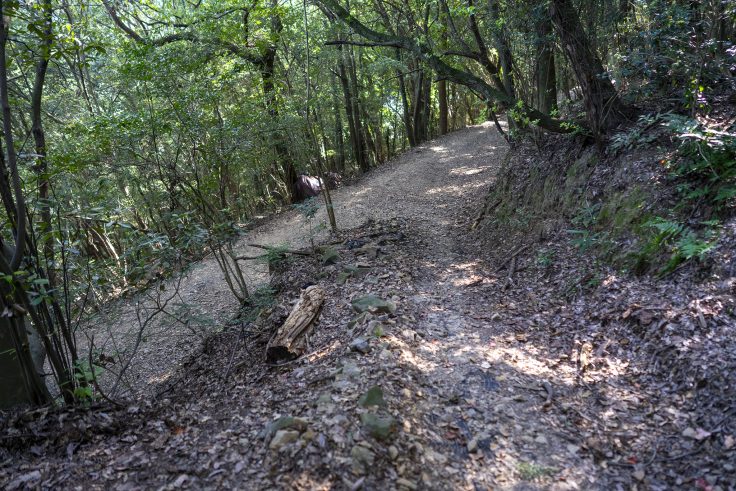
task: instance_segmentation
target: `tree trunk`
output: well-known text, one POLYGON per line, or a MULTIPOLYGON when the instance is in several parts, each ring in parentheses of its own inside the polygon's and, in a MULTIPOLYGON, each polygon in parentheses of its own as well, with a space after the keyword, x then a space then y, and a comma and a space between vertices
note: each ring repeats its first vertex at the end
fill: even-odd
POLYGON ((448 133, 448 106, 447 83, 445 79, 438 81, 439 116, 439 134, 444 135, 448 133))
MULTIPOLYGON (((36 406, 48 404, 52 400, 45 384, 37 369, 32 356, 24 319, 15 312, 13 317, 0 317, 0 409, 7 409, 24 404, 36 406)), ((0 304, 5 308, 11 308, 1 299, 0 304)))
POLYGON ((348 121, 349 137, 351 147, 354 161, 358 163, 362 161, 361 151, 361 147, 359 139, 359 132, 356 125, 356 116, 352 102, 352 98, 349 80, 345 63, 344 49, 339 46, 339 54, 338 67, 339 77, 343 91, 344 102, 346 115, 348 121))
POLYGON ((43 90, 53 41, 52 24, 52 17, 53 13, 50 0, 44 0, 41 5, 43 12, 43 30, 40 34, 40 41, 39 58, 36 64, 35 77, 31 97, 31 109, 32 131, 35 145, 36 161, 34 169, 37 174, 40 210, 40 218, 39 231, 44 254, 51 288, 55 288, 54 259, 54 240, 51 235, 52 229, 52 222, 49 195, 50 186, 48 168, 48 163, 45 136, 41 115, 43 90))
POLYGON ((403 74, 399 69, 397 72, 397 76, 399 83, 399 90, 402 102, 402 106, 403 110, 402 113, 406 134, 409 141, 409 145, 413 148, 417 145, 411 116, 411 108, 409 103, 409 99, 407 95, 407 89, 403 74))
POLYGON ((541 15, 536 22, 536 33, 537 39, 535 80, 537 101, 537 109, 545 114, 549 114, 557 108, 557 92, 554 49, 552 37, 552 24, 550 18, 546 15, 541 15))
POLYGON ((331 83, 332 101, 334 116, 334 132, 336 156, 335 161, 336 171, 343 174, 345 170, 345 152, 342 117, 337 93, 336 78, 334 72, 331 72, 331 83))
MULTIPOLYGON (((501 71, 503 84, 507 95, 511 98, 515 98, 515 89, 513 77, 513 57, 509 40, 506 31, 504 27, 495 27, 492 32, 495 44, 498 52, 499 62, 499 67, 501 71)), ((497 21, 501 20, 500 4, 498 0, 489 0, 489 7, 492 18, 497 21)))
POLYGON ((600 60, 591 48, 574 6, 570 0, 550 0, 550 16, 562 43, 563 48, 582 91, 589 125, 597 139, 602 133, 618 124, 625 115, 625 109, 619 98, 613 85, 600 60))
POLYGON ((359 154, 360 158, 357 162, 359 167, 362 172, 367 172, 370 168, 370 160, 368 155, 367 138, 366 131, 363 125, 365 118, 363 114, 357 78, 357 66, 352 45, 347 51, 348 62, 347 66, 350 84, 351 103, 355 117, 355 121, 357 140, 360 149, 359 154))
MULTIPOLYGON (((289 152, 285 136, 280 128, 275 128, 273 145, 278 159, 276 166, 280 166, 282 178, 286 187, 288 195, 286 198, 287 202, 294 203, 297 195, 296 187, 297 173, 293 161, 289 152)), ((268 48, 263 63, 261 70, 262 84, 267 111, 274 125, 280 125, 278 103, 276 99, 274 80, 275 59, 276 55, 275 49, 268 48)))
POLYGON ((294 359, 305 353, 308 345, 308 338, 321 311, 325 298, 325 291, 317 285, 309 287, 303 291, 299 300, 292 310, 287 319, 267 345, 266 358, 270 363, 286 362, 294 359))
MULTIPOLYGON (((442 77, 438 82, 437 88, 439 112, 439 135, 444 135, 448 133, 448 125, 449 121, 448 114, 448 100, 447 81, 442 77)), ((448 42, 447 33, 447 20, 445 15, 440 15, 440 21, 442 25, 440 39, 440 48, 446 51, 448 42)))

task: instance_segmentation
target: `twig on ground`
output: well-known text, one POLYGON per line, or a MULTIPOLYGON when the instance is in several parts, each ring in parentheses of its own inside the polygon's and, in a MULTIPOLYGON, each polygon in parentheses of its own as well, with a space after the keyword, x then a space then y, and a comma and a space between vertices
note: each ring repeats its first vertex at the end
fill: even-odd
POLYGON ((519 248, 513 253, 505 260, 503 262, 494 272, 496 274, 502 270, 513 260, 520 254, 530 247, 530 243, 519 248))

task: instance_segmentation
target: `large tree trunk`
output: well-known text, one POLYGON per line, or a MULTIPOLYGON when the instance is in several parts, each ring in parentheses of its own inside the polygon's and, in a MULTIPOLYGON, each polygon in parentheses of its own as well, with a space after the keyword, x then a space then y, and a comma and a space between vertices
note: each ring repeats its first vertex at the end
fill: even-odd
POLYGON ((560 38, 562 46, 575 74, 576 79, 582 90, 588 121, 591 129, 597 137, 620 122, 625 115, 625 108, 618 97, 615 89, 599 58, 592 50, 590 44, 581 24, 574 6, 570 0, 550 0, 550 16, 560 38))
MULTIPOLYGON (((36 406, 51 403, 51 397, 40 373, 43 369, 42 361, 39 368, 37 367, 32 356, 28 333, 23 318, 16 313, 13 317, 0 317, 0 409, 6 409, 25 404, 36 406)), ((42 353, 43 347, 39 346, 42 353)), ((5 304, 3 300, 0 304, 5 304)))

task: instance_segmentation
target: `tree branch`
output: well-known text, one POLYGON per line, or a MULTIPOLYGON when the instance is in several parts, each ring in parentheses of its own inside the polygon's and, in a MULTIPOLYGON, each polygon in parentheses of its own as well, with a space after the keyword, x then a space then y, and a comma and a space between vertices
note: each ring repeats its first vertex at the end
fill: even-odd
POLYGON ((208 43, 212 44, 252 63, 259 67, 263 62, 262 57, 237 45, 234 43, 218 39, 202 39, 194 31, 185 31, 172 34, 154 39, 150 39, 142 36, 122 20, 118 14, 115 6, 111 5, 109 1, 103 0, 103 3, 108 13, 116 26, 122 30, 129 38, 141 44, 153 46, 161 46, 180 41, 186 41, 194 43, 208 43))
POLYGON ((348 45, 366 47, 388 47, 401 48, 401 46, 393 42, 363 42, 348 40, 334 40, 332 41, 328 41, 324 43, 325 46, 342 45, 348 45))
POLYGON ((362 23, 341 6, 337 0, 314 0, 319 4, 333 13, 335 17, 345 24, 362 37, 374 43, 378 43, 383 46, 392 46, 410 52, 428 64, 441 77, 464 86, 479 93, 487 101, 494 101, 502 103, 510 107, 520 107, 521 114, 539 126, 550 131, 560 133, 568 133, 573 131, 573 127, 538 111, 511 97, 502 91, 491 86, 482 79, 468 72, 457 69, 447 64, 426 45, 413 39, 384 33, 373 30, 362 23))

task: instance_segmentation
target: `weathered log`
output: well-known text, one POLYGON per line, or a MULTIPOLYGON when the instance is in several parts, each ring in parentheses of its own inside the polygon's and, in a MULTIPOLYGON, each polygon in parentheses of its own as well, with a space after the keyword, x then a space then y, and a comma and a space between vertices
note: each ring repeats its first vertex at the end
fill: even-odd
POLYGON ((321 287, 313 285, 303 291, 299 300, 284 323, 278 330, 269 343, 266 352, 266 360, 271 363, 278 363, 292 360, 302 355, 307 349, 307 340, 321 311, 325 298, 325 292, 321 287))

